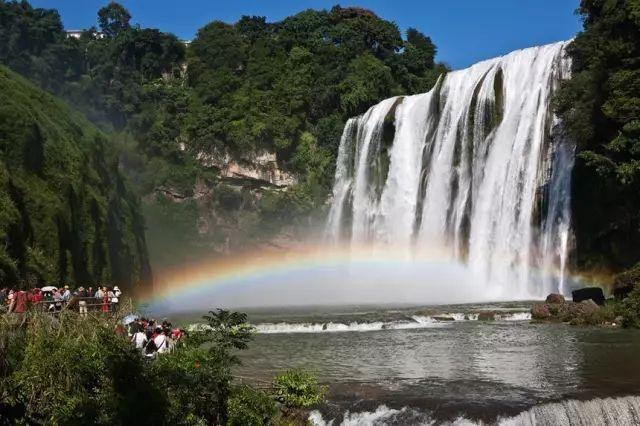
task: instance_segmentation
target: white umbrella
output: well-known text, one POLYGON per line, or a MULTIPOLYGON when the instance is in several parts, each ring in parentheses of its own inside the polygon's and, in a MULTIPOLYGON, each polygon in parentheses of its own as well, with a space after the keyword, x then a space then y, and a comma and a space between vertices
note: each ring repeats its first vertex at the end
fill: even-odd
POLYGON ((138 319, 138 315, 134 314, 129 314, 123 318, 123 323, 124 325, 128 325, 138 319))
POLYGON ((41 288, 41 291, 46 292, 52 292, 57 290, 57 287, 53 286, 46 286, 41 288))

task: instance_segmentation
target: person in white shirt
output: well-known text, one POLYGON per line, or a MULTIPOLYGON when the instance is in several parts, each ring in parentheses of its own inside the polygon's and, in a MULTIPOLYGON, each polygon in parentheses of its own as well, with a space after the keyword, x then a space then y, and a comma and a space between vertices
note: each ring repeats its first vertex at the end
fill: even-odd
POLYGON ((65 286, 62 295, 62 300, 65 302, 69 302, 69 301, 71 298, 71 292, 69 288, 69 286, 65 286))
POLYGON ((154 338, 154 342, 157 349, 157 352, 160 354, 168 352, 169 348, 169 346, 168 337, 163 333, 165 332, 161 332, 154 338))
POLYGON ((101 303, 104 296, 104 294, 100 286, 98 286, 98 288, 94 296, 94 298, 99 300, 101 303))
POLYGON ((145 346, 148 341, 148 340, 145 333, 144 332, 140 330, 133 334, 131 341, 135 344, 136 349, 140 349, 140 350, 144 349, 145 346))

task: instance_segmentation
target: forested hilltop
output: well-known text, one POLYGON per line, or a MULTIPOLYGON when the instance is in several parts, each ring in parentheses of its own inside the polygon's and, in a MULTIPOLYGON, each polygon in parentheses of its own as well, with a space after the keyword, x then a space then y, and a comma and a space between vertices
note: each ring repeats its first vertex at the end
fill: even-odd
POLYGON ((200 29, 191 44, 181 42, 174 35, 132 24, 128 10, 113 2, 97 12, 99 28, 89 28, 77 37, 68 37, 57 11, 33 8, 26 2, 0 1, 0 61, 69 103, 110 135, 108 146, 143 201, 153 264, 165 266, 197 258, 199 253, 221 252, 292 234, 296 225, 308 227, 312 216, 325 203, 332 182, 335 156, 345 121, 388 96, 428 91, 447 67, 433 62, 436 48, 429 38, 411 28, 404 39, 396 24, 386 21, 366 9, 334 7, 330 10, 307 10, 278 22, 267 22, 264 17, 244 17, 234 24, 215 21, 200 29))

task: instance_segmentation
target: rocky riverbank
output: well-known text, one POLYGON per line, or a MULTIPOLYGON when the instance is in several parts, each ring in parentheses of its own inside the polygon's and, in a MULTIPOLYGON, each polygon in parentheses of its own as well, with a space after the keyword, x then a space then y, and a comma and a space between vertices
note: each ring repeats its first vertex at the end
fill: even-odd
POLYGON ((599 305, 591 299, 584 300, 577 302, 565 300, 564 296, 557 294, 549 294, 544 303, 536 303, 532 306, 531 313, 533 321, 551 321, 568 323, 572 325, 599 325, 618 326, 621 321, 616 315, 613 304, 609 303, 599 305))

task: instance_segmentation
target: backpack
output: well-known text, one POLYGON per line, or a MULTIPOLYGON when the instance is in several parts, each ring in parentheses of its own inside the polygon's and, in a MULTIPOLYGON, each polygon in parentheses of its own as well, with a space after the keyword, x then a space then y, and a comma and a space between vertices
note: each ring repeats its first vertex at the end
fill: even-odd
POLYGON ((152 354, 157 351, 157 348, 155 344, 154 339, 149 339, 149 340, 145 346, 144 350, 146 354, 152 354))

